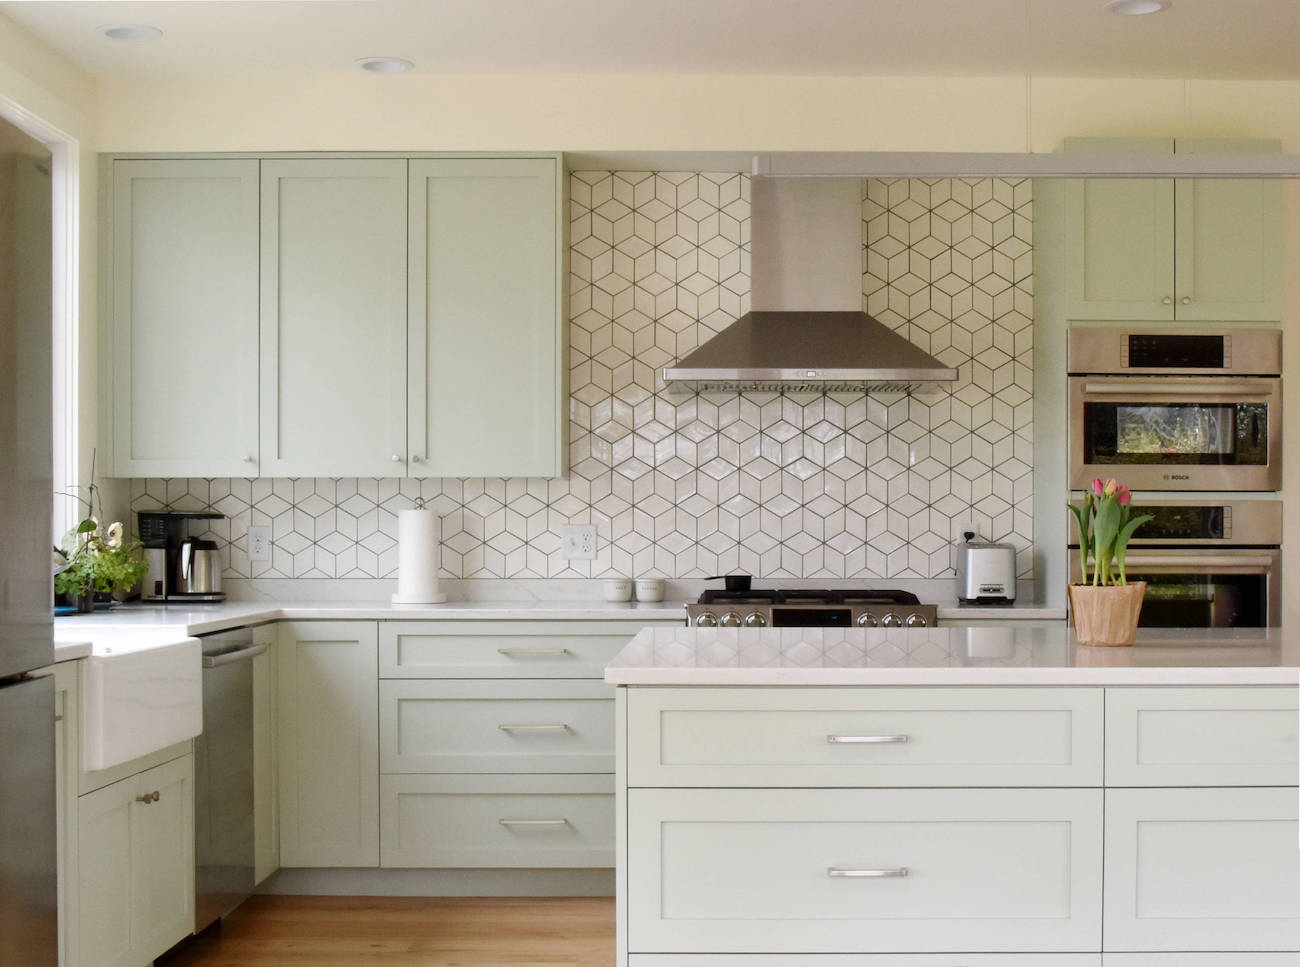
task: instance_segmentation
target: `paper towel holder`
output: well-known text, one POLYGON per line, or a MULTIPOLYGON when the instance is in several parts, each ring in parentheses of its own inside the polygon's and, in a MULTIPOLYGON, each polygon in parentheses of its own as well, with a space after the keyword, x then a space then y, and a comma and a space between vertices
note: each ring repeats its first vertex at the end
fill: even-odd
POLYGON ((446 601, 447 597, 439 588, 439 560, 441 520, 438 514, 428 507, 422 497, 415 497, 414 508, 398 512, 398 591, 391 596, 393 604, 438 604, 446 601))

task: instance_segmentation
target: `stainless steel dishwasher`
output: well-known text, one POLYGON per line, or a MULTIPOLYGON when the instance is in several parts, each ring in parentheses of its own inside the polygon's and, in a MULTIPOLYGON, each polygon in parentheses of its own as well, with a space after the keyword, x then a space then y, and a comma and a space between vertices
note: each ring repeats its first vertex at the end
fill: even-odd
POLYGON ((203 731, 195 741, 196 934, 232 910, 251 894, 255 884, 254 822, 254 668, 252 659, 268 650, 266 645, 255 643, 251 627, 201 637, 202 650, 203 731))

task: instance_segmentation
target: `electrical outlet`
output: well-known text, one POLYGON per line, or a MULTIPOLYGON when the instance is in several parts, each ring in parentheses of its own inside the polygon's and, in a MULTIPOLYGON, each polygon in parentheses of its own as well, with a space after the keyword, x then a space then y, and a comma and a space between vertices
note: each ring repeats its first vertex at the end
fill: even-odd
POLYGON ((248 529, 246 544, 249 562, 264 562, 270 560, 271 540, 270 527, 266 525, 250 525, 248 529))
POLYGON ((561 560, 595 560, 597 556, 596 552, 597 540, 596 526, 588 524, 568 525, 561 527, 561 542, 560 554, 561 560))
POLYGON ((953 522, 952 540, 952 544, 959 544, 965 541, 965 534, 972 533, 978 536, 978 530, 976 525, 973 521, 967 520, 962 521, 961 520, 953 522))

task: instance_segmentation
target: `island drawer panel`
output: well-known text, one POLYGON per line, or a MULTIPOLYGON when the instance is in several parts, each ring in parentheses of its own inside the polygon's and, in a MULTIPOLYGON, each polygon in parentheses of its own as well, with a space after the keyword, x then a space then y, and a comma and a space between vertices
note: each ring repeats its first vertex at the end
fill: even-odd
POLYGON ((645 621, 489 621, 447 620, 439 621, 382 621, 379 632, 380 678, 603 678, 607 663, 643 626, 681 626, 681 622, 645 621))
POLYGON ((1214 687, 1114 687, 1106 689, 1106 782, 1108 786, 1296 786, 1300 776, 1300 718, 1297 714, 1297 689, 1292 686, 1218 686, 1214 687))
POLYGON ((606 868, 614 866, 615 815, 613 777, 580 775, 514 776, 448 776, 394 775, 381 777, 381 866, 391 868, 606 868))
POLYGON ((380 772, 387 773, 612 773, 614 769, 614 688, 596 680, 485 681, 387 680, 380 683, 380 772))
POLYGON ((1126 789, 1106 791, 1105 914, 1106 948, 1124 951, 1163 950, 1240 951, 1300 950, 1300 851, 1296 847, 1297 820, 1300 816, 1295 788, 1222 788, 1214 789, 1126 789))
POLYGON ((633 789, 628 798, 628 869, 637 871, 627 885, 629 953, 755 953, 778 950, 805 953, 976 951, 1099 952, 1101 948, 1102 794, 1100 789, 944 790, 726 790, 633 789), (869 877, 832 875, 832 870, 891 871, 894 875, 869 877))
POLYGON ((815 954, 803 955, 771 954, 633 954, 628 959, 629 967, 1102 967, 1101 954, 928 954, 815 954))
POLYGON ((636 787, 835 787, 1101 786, 1103 697, 1101 688, 857 688, 795 689, 755 688, 642 688, 628 690, 629 785, 636 787))

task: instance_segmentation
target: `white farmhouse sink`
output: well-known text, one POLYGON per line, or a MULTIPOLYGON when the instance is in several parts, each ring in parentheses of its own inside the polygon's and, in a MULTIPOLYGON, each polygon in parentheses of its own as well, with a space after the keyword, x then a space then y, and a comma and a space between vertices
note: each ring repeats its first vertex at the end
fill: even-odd
POLYGON ((197 638, 136 631, 109 632, 98 628, 90 635, 94 640, 91 656, 83 660, 81 684, 81 766, 88 771, 109 768, 199 735, 202 724, 201 646, 197 638))

